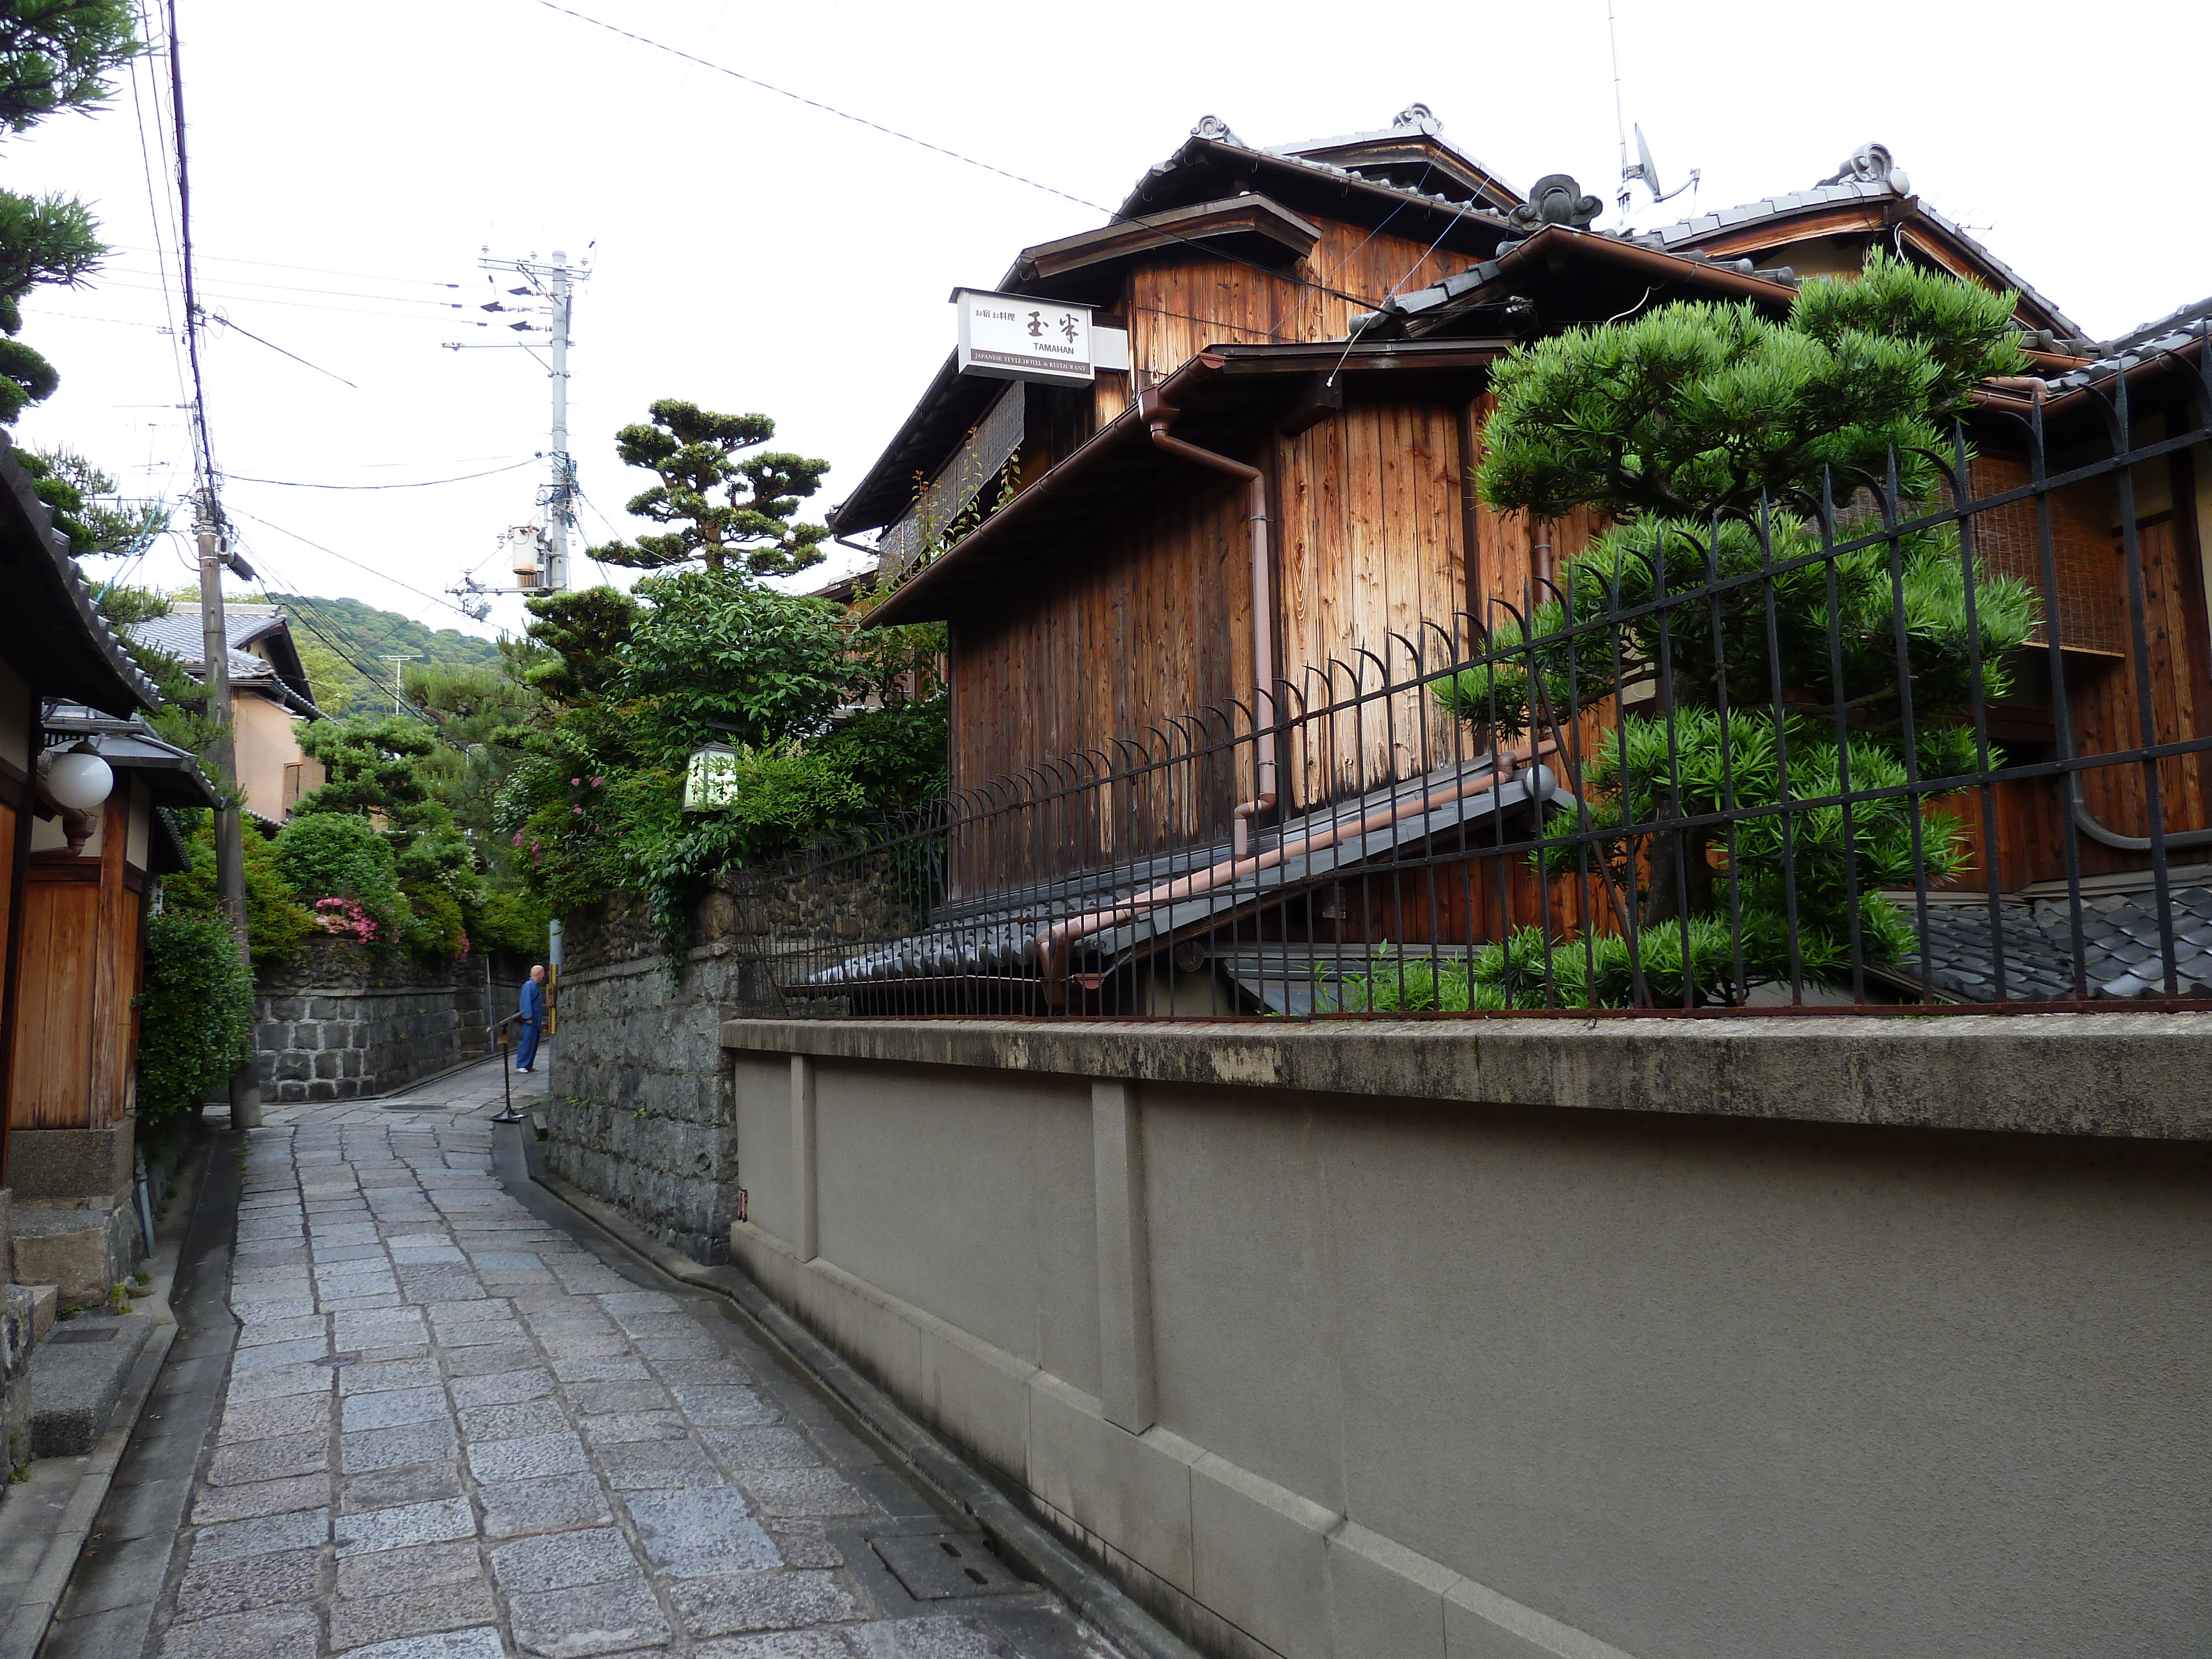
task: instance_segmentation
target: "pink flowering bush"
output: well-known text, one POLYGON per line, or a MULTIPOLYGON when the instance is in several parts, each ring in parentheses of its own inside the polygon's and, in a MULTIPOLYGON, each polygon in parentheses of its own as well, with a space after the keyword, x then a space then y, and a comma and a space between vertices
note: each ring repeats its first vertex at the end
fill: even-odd
POLYGON ((311 908, 313 925, 323 933, 365 943, 374 943, 382 934, 378 922, 360 903, 349 898, 327 897, 316 901, 311 908))

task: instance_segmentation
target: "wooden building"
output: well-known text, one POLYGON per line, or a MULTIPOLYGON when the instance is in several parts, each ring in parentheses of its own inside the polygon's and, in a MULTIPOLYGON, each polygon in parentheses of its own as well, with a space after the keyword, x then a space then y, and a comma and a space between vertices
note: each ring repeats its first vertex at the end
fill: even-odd
POLYGON ((0 1090, 5 1090, 4 1137, 0 1137, 0 1186, 12 1189, 15 1232, 85 1237, 88 1278, 128 1267, 135 1228, 131 1220, 135 1060, 149 880, 184 866, 185 853, 156 808, 163 804, 213 805, 217 799, 190 756, 162 742, 135 716, 160 706, 158 695, 94 611, 89 592, 51 529, 50 518, 0 437, 0 562, 11 602, 0 611, 0 1090), (87 740, 100 750, 113 776, 106 798, 83 812, 65 810, 47 781, 55 757, 87 740))
MULTIPOLYGON (((1550 525, 1495 513, 1475 497, 1492 362, 1519 341, 1688 299, 1742 301, 1784 314, 1802 276, 1857 270, 1871 247, 2017 295, 2016 320, 2051 392, 2042 411, 2055 446, 2087 453, 2105 439, 2089 405, 2104 349, 1975 240, 1922 201, 1881 146, 1868 145, 1816 186, 1643 234, 1591 230, 1601 204, 1556 174, 1522 196, 1449 140, 1419 105, 1386 130, 1268 150, 1249 146, 1211 118, 1141 181, 1108 226, 1021 251, 1000 290, 1095 307, 1099 321, 1127 331, 1127 367, 1076 387, 965 377, 950 359, 854 494, 830 517, 840 536, 873 532, 898 585, 871 621, 949 624, 952 787, 984 799, 998 780, 1088 775, 1125 758, 1243 741, 1237 771, 1175 803, 1159 834, 1192 845, 1398 783, 1465 755, 1474 738, 1418 691, 1345 717, 1310 718, 1370 684, 1408 679, 1463 654, 1599 527, 1587 513, 1550 525), (1285 734, 1272 769, 1261 732, 1285 734)), ((2079 752, 2141 738, 2118 503, 2099 482, 2056 504, 2062 580, 2047 604, 2061 629, 2079 752)), ((2203 469, 2182 450, 2136 487, 2159 741, 2197 734, 2210 696, 2199 524, 2212 509, 2203 469)), ((2062 801, 2049 781, 2004 789, 1990 848, 2009 890, 2050 878, 2062 801)), ((2024 479, 2018 397, 1994 390, 1975 421, 1978 493, 2024 479)), ((1529 916, 1511 895, 1473 915, 1374 915, 1365 938, 1489 938, 1529 916)), ((2043 586, 2033 506, 2012 506, 1977 527, 1988 563, 2043 586)), ((2142 836, 2140 768, 2088 776, 2084 808, 2120 842, 2142 836)), ((2020 756, 2047 755, 2057 734, 2034 671, 1996 723, 2020 756)), ((2200 757, 2168 762, 2167 828, 2211 824, 2200 757)), ((2140 392, 2147 420, 2193 425, 2185 375, 2140 392)), ((2142 850, 2095 844, 2087 869, 2141 869, 2142 850)), ((1108 852, 1095 825, 1079 854, 1108 852)))

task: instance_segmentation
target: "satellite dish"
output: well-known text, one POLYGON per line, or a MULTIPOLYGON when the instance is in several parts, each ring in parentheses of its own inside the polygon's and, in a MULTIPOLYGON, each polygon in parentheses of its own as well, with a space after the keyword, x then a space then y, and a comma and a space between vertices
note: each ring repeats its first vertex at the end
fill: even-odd
POLYGON ((1656 165, 1640 125, 1637 125, 1633 129, 1638 160, 1634 171, 1651 191, 1656 199, 1665 200, 1656 165))
POLYGON ((1701 177, 1700 169, 1691 168, 1685 183, 1671 192, 1662 191, 1656 166, 1639 125, 1633 127, 1638 160, 1623 167, 1619 202, 1624 216, 1628 211, 1632 183, 1641 181, 1650 193, 1654 204, 1663 203, 1698 185, 1701 177))

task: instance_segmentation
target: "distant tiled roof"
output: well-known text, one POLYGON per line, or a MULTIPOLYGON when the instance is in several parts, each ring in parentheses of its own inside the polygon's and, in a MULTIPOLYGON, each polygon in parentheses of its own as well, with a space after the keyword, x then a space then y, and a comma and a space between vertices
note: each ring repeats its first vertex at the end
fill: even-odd
MULTIPOLYGON (((2070 903, 2062 899, 2001 901, 1999 925, 1994 931, 1986 902, 1931 904, 1925 934, 1930 980, 1938 989, 1966 1001, 1998 1001, 1996 942, 2002 940, 2004 1001, 2071 1000, 2075 999, 2070 903)), ((2081 910, 2084 970, 2090 997, 2122 1000, 2166 996, 2158 909, 2152 894, 2083 897, 2081 910)), ((2212 996, 2212 888, 2194 885, 2170 891, 2170 915, 2180 996, 2212 996)), ((1919 957, 1908 957, 1901 970, 1917 983, 1922 975, 1919 957)))
POLYGON ((2207 332, 2212 332, 2212 297, 2180 307, 2166 317, 2144 325, 2103 347, 2105 355, 2049 382, 2053 393, 2069 392, 2132 369, 2159 356, 2198 343, 2207 332))
MULTIPOLYGON (((225 604, 223 613, 228 647, 228 672, 234 685, 252 682, 306 714, 315 712, 272 661, 241 648, 271 635, 289 630, 283 607, 270 605, 225 604)), ((179 604, 166 616, 133 624, 129 630, 135 642, 175 658, 197 677, 204 666, 204 636, 201 607, 179 604)))

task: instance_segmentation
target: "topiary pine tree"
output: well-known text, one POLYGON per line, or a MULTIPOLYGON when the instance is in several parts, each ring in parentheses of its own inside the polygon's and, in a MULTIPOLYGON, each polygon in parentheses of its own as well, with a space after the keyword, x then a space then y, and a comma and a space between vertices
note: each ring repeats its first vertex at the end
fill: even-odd
POLYGON ((720 571, 730 562, 755 576, 789 574, 821 562, 827 526, 792 522, 801 501, 816 494, 830 463, 784 453, 750 453, 775 436, 775 422, 766 414, 720 415, 681 400, 659 399, 649 406, 650 423, 626 426, 617 435, 617 453, 626 464, 654 471, 661 482, 627 502, 629 514, 673 527, 667 533, 592 547, 588 555, 602 563, 655 570, 702 559, 709 570, 720 571))
MULTIPOLYGON (((1982 763, 1963 717, 1974 696, 2001 697, 2010 684, 2006 659, 2037 623, 2035 599, 2021 583, 1977 570, 1971 616, 1959 538, 1952 526, 1821 558, 1823 501, 1852 498, 1870 477, 1905 507, 1936 498, 1946 475, 1922 450, 1952 453, 1951 427, 1978 380, 2025 370, 2011 316, 2014 300, 1876 254, 1857 279, 1807 282, 1784 322, 1740 305, 1673 304, 1627 324, 1575 330, 1510 355, 1492 374, 1498 400, 1477 483, 1492 506, 1549 518, 1586 504, 1614 516, 1613 526, 1561 565, 1558 592, 1492 635, 1491 658, 1439 685, 1439 701, 1462 718, 1504 734, 1568 721, 1636 687, 1656 688, 1668 715, 1619 714, 1580 769, 1581 811, 1556 814, 1550 836, 1620 830, 1589 845, 1547 848, 1537 860, 1550 874, 1573 874, 1588 856, 1621 932, 1649 930, 1642 995, 1658 1002, 1739 1000, 1751 984, 1790 974, 1793 937, 1799 972, 1830 981, 1847 975, 1853 938, 1869 964, 1893 963, 1914 945, 1906 920, 1877 890, 1951 878, 1969 858, 1955 818, 1898 794, 1837 808, 1769 813, 1722 830, 1669 821, 1890 786, 1968 773, 1982 763), (1662 599, 1802 559, 1811 562, 1673 606, 1662 599), (1899 610, 1910 653, 1898 659, 1899 610), (1795 879, 1784 891, 1784 837, 1795 879)), ((1571 981, 1593 1000, 1618 1000, 1634 976, 1618 942, 1583 943, 1571 981)), ((1509 1003, 1544 994, 1512 951, 1492 951, 1491 968, 1509 1003)))

